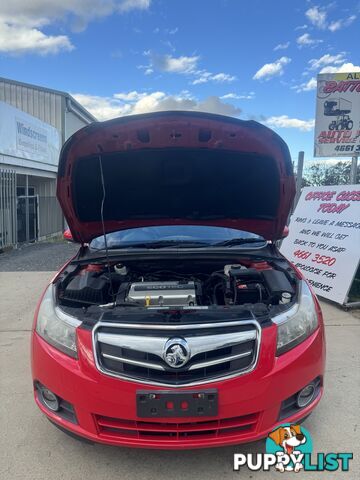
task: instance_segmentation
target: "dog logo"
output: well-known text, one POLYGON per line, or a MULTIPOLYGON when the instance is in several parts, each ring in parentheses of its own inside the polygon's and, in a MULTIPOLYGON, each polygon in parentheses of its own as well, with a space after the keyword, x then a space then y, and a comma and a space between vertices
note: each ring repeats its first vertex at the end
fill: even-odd
POLYGON ((316 458, 312 458, 313 445, 311 436, 308 430, 304 427, 297 424, 284 423, 280 425, 269 434, 266 440, 266 453, 234 453, 234 471, 238 471, 242 468, 247 468, 251 471, 268 471, 275 469, 280 472, 305 472, 309 471, 324 472, 349 471, 349 465, 354 456, 352 452, 341 452, 333 453, 317 452, 316 458))
POLYGON ((176 368, 180 368, 184 366, 189 361, 190 357, 190 349, 188 344, 185 339, 179 338, 172 338, 167 341, 164 348, 164 352, 163 357, 166 363, 171 367, 176 368))
POLYGON ((304 453, 311 452, 312 448, 312 444, 309 433, 302 427, 299 425, 291 424, 286 426, 280 426, 269 434, 266 444, 266 449, 268 452, 275 453, 277 457, 277 462, 275 466, 276 470, 281 472, 290 471, 298 472, 303 469, 303 465, 302 461, 304 457, 304 453))

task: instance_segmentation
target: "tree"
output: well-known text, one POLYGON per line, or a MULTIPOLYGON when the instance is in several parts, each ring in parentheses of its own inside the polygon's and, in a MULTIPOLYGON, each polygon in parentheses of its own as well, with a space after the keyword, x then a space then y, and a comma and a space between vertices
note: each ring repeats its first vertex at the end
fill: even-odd
MULTIPOLYGON (((325 163, 315 163, 306 168, 303 179, 303 186, 339 185, 349 184, 350 178, 351 162, 339 161, 337 163, 330 165, 325 163)), ((357 173, 356 183, 360 183, 360 166, 358 166, 357 173)))

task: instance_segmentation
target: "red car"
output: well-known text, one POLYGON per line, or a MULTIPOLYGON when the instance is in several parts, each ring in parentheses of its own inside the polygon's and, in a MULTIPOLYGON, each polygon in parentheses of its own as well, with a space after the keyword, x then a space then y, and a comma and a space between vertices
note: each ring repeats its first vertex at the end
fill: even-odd
POLYGON ((300 272, 280 254, 276 242, 282 238, 295 192, 291 159, 287 146, 277 134, 259 123, 203 113, 181 112, 161 112, 117 119, 88 126, 74 134, 63 147, 59 161, 57 194, 74 241, 81 245, 76 256, 60 270, 44 292, 36 311, 32 339, 32 368, 35 402, 51 422, 68 433, 95 442, 114 445, 170 449, 180 449, 237 444, 261 439, 283 422, 298 423, 310 414, 322 397, 325 356, 324 325, 318 301, 300 272))

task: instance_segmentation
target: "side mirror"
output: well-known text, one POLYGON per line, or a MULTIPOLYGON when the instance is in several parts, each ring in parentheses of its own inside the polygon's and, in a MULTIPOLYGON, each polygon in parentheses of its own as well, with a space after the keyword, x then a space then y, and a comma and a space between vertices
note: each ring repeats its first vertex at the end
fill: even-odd
POLYGON ((63 233, 63 239, 67 241, 72 242, 74 241, 70 229, 66 229, 63 233))
POLYGON ((283 239, 287 237, 288 237, 289 233, 289 227, 287 226, 285 226, 281 237, 283 239))

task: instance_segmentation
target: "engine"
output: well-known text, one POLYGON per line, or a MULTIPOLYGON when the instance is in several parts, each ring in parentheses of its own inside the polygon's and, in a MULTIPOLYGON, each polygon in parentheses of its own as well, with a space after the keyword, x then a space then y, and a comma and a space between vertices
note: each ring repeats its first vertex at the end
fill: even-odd
POLYGON ((193 281, 169 281, 165 282, 137 282, 131 284, 125 300, 129 302, 134 302, 142 306, 193 306, 197 305, 197 287, 200 287, 193 281))
POLYGON ((156 264, 147 265, 143 264, 141 271, 134 267, 116 264, 109 267, 99 264, 90 264, 86 266, 77 266, 70 272, 65 272, 60 281, 58 292, 60 301, 69 306, 86 307, 92 305, 111 305, 141 307, 145 308, 164 307, 180 307, 231 306, 261 303, 267 305, 277 305, 291 302, 294 296, 296 280, 282 271, 264 262, 259 266, 236 264, 216 265, 206 265, 201 267, 195 264, 179 265, 178 269, 170 268, 159 270, 156 264))

